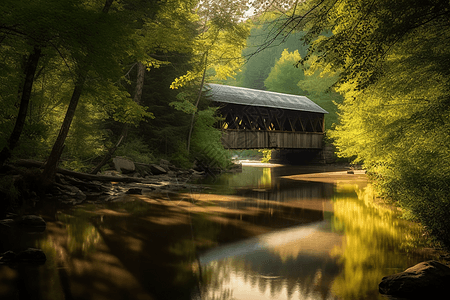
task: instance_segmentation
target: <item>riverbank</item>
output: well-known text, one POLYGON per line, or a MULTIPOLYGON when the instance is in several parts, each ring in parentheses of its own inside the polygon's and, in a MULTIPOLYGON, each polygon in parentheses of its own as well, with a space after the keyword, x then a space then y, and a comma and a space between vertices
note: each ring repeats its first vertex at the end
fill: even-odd
POLYGON ((176 167, 166 160, 162 160, 157 164, 148 164, 136 163, 126 158, 115 157, 111 168, 100 173, 94 174, 84 173, 58 168, 55 181, 44 190, 40 180, 41 169, 45 163, 32 160, 18 160, 12 165, 5 166, 0 177, 1 184, 0 195, 3 200, 0 206, 0 219, 8 214, 21 214, 26 211, 38 207, 44 202, 53 201, 75 205, 86 201, 95 203, 113 201, 119 201, 128 194, 144 194, 152 192, 158 193, 164 191, 176 192, 181 189, 194 188, 190 183, 205 175, 212 175, 216 172, 239 172, 242 166, 237 164, 228 170, 214 170, 201 166, 193 165, 191 169, 182 169, 176 167))

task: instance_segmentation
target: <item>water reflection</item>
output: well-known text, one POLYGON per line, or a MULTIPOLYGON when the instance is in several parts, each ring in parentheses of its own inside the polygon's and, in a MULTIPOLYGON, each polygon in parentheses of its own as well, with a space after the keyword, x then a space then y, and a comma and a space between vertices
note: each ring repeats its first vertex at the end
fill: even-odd
POLYGON ((96 228, 86 219, 79 215, 79 213, 73 216, 66 214, 60 213, 56 215, 57 221, 58 221, 64 224, 67 231, 67 247, 68 253, 73 255, 78 254, 82 256, 86 256, 90 253, 95 251, 100 240, 100 235, 96 228))
POLYGON ((15 269, 8 266, 0 266, 0 299, 197 299, 200 295, 205 299, 378 299, 377 284, 382 276, 401 270, 422 259, 413 253, 420 232, 399 218, 390 210, 374 204, 372 187, 355 184, 355 177, 340 176, 339 183, 324 172, 313 180, 310 175, 298 176, 294 174, 313 172, 313 170, 286 168, 244 168, 243 174, 226 174, 204 184, 210 187, 207 194, 191 193, 151 197, 143 196, 129 196, 127 202, 82 205, 69 209, 56 209, 42 214, 47 222, 47 232, 27 237, 14 232, 0 238, 3 250, 36 247, 43 249, 48 259, 45 265, 34 267, 25 266, 15 269), (195 262, 200 255, 201 268, 195 262), (198 280, 201 269, 201 280, 199 289, 198 280))
MULTIPOLYGON (((211 178, 201 183, 211 188, 205 192, 215 196, 211 198, 204 194, 190 195, 188 196, 194 199, 209 199, 213 201, 215 205, 237 209, 254 207, 258 208, 283 207, 295 207, 310 210, 307 214, 312 215, 318 212, 328 212, 333 209, 328 200, 332 197, 334 189, 334 184, 329 182, 317 182, 294 180, 283 176, 293 174, 293 167, 251 167, 243 166, 243 173, 233 174, 224 174, 219 177, 211 178), (229 198, 232 195, 239 198, 229 198), (229 201, 233 199, 236 201, 229 201)), ((320 168, 309 170, 320 171, 320 168)))
MULTIPOLYGON (((344 181, 334 185, 334 194, 330 197, 333 207, 332 212, 320 211, 323 215, 322 221, 290 228, 214 249, 203 254, 200 258, 204 271, 201 296, 197 295, 192 299, 365 299, 384 299, 378 292, 378 283, 383 276, 402 270, 426 258, 420 256, 413 251, 418 245, 420 231, 418 227, 398 218, 398 214, 390 209, 376 203, 373 187, 369 185, 361 189, 361 184, 351 184, 344 181)), ((306 201, 301 196, 297 201, 306 201)))
POLYGON ((415 255, 414 251, 419 245, 421 232, 419 226, 398 218, 400 213, 376 203, 373 187, 369 185, 362 190, 354 185, 337 185, 337 192, 334 198, 334 214, 333 225, 335 229, 343 230, 346 243, 335 250, 334 254, 342 264, 342 270, 333 283, 333 291, 343 299, 382 299, 378 294, 377 289, 380 278, 389 274, 399 272, 425 258, 415 255), (352 192, 358 195, 352 197, 352 192))
POLYGON ((234 193, 236 189, 248 188, 271 189, 278 179, 272 177, 273 168, 265 167, 252 167, 242 166, 242 172, 238 173, 226 173, 219 176, 213 176, 202 179, 201 183, 208 185, 213 185, 216 191, 220 191, 220 193, 225 195, 230 193, 234 193))
POLYGON ((200 260, 205 266, 205 286, 201 296, 202 299, 221 299, 230 295, 229 299, 288 299, 292 298, 305 299, 331 299, 330 289, 333 278, 337 275, 339 268, 336 260, 330 255, 335 243, 340 244, 340 236, 329 232, 326 227, 328 222, 324 221, 313 224, 272 233, 250 240, 214 250, 202 256, 200 260), (311 247, 311 243, 317 246, 318 251, 311 247))

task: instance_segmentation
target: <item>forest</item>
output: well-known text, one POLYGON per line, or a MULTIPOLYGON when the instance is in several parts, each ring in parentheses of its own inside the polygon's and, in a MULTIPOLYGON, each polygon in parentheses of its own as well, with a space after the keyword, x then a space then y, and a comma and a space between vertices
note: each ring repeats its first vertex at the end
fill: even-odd
POLYGON ((0 162, 1 167, 0 196, 11 201, 1 205, 2 210, 21 197, 14 176, 8 176, 9 164, 20 159, 31 159, 45 162, 45 167, 32 177, 39 189, 50 186, 54 180, 57 167, 94 174, 105 169, 112 156, 124 156, 141 163, 151 163, 163 158, 180 167, 190 167, 195 160, 205 160, 222 168, 229 167, 231 154, 220 144, 220 131, 213 126, 220 117, 202 94, 205 83, 217 83, 307 96, 329 112, 326 118, 326 141, 337 146, 337 155, 349 161, 363 165, 376 185, 379 195, 399 205, 408 217, 421 222, 431 234, 448 245, 450 241, 450 146, 449 49, 450 3, 446 1, 330 0, 291 1, 197 0, 39 0, 3 0, 0 9, 0 162))

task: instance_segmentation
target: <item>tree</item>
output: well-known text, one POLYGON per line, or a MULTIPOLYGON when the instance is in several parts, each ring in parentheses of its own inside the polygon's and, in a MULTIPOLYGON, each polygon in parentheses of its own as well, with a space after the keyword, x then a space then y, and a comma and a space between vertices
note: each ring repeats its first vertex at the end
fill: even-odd
POLYGON ((306 92, 298 86, 297 82, 304 80, 305 76, 304 74, 304 70, 300 68, 295 68, 295 64, 301 59, 298 49, 293 52, 289 52, 288 49, 284 49, 279 60, 275 64, 268 76, 265 80, 264 83, 268 91, 292 94, 297 95, 301 95, 305 96, 306 92))
POLYGON ((337 116, 337 110, 336 103, 342 103, 343 97, 331 88, 337 79, 338 74, 326 72, 322 69, 315 69, 312 71, 307 68, 309 64, 302 67, 295 67, 296 63, 302 59, 298 51, 289 52, 286 48, 264 82, 269 91, 306 96, 311 100, 329 112, 325 116, 326 129, 330 129, 333 125, 338 123, 337 116))
POLYGON ((0 153, 0 166, 2 166, 6 160, 8 160, 11 155, 11 151, 15 148, 24 127, 27 114, 28 106, 30 101, 33 84, 36 71, 37 67, 41 54, 42 49, 38 46, 35 46, 29 56, 26 63, 24 70, 25 75, 23 85, 19 94, 21 94, 18 116, 17 116, 14 128, 7 142, 7 144, 0 153))
POLYGON ((75 16, 78 11, 73 1, 58 3, 54 1, 49 1, 46 3, 26 3, 22 1, 5 1, 0 10, 0 16, 2 16, 2 20, 0 24, 1 44, 2 52, 6 53, 5 65, 9 65, 7 69, 22 69, 24 75, 19 75, 18 86, 19 110, 15 121, 15 125, 7 141, 0 154, 0 166, 11 156, 11 152, 16 146, 24 127, 36 72, 43 48, 52 46, 56 40, 55 36, 60 35, 64 35, 65 28, 58 28, 59 24, 54 17, 62 15, 66 12, 72 10, 75 16), (22 68, 11 65, 12 57, 16 55, 23 55, 27 58, 22 68), (44 21, 42 21, 41 15, 50 16, 44 21))
POLYGON ((304 65, 305 71, 305 76, 296 84, 303 90, 304 90, 309 98, 328 112, 325 116, 325 126, 327 137, 329 137, 330 129, 334 128, 335 125, 339 123, 338 118, 338 111, 337 106, 343 102, 343 96, 335 90, 334 85, 338 78, 339 74, 331 72, 325 72, 323 68, 315 68, 311 69, 309 68, 310 64, 308 63, 304 65))
MULTIPOLYGON (((187 140, 187 152, 190 152, 191 137, 193 129, 196 111, 200 101, 208 69, 214 72, 214 77, 224 79, 234 74, 242 63, 241 52, 245 45, 245 40, 248 34, 249 28, 247 24, 241 21, 242 16, 247 8, 247 1, 238 1, 224 0, 222 1, 207 1, 201 2, 198 12, 201 18, 202 23, 200 29, 200 33, 197 38, 194 52, 196 61, 194 69, 181 77, 175 79, 171 86, 173 90, 200 79, 198 94, 194 99, 194 107, 187 140)), ((189 107, 189 99, 184 99, 185 104, 182 105, 174 103, 175 107, 189 107)))
MULTIPOLYGON (((132 18, 126 9, 122 15, 120 9, 112 13, 108 14, 113 4, 114 0, 107 0, 101 10, 93 9, 84 12, 83 20, 87 20, 87 22, 78 28, 79 34, 84 32, 86 35, 92 37, 74 41, 77 48, 72 48, 71 56, 73 57, 75 66, 74 75, 74 88, 65 117, 58 135, 43 171, 42 177, 45 184, 50 183, 53 179, 62 152, 64 148, 64 144, 72 122, 79 101, 89 75, 102 76, 107 80, 113 76, 117 76, 118 72, 110 74, 110 69, 115 70, 120 69, 120 60, 126 58, 127 50, 124 46, 130 42, 129 36, 133 33, 133 23, 136 19, 132 18), (88 32, 92 32, 92 28, 96 30, 94 35, 89 35, 88 32), (123 18, 123 14, 128 17, 126 24, 123 18)), ((132 5, 140 4, 140 8, 144 12, 137 16, 139 20, 154 8, 152 2, 145 6, 138 1, 135 3, 125 3, 132 5)))
POLYGON ((316 55, 312 68, 336 71, 339 75, 335 85, 346 99, 339 107, 341 113, 340 124, 332 135, 342 156, 353 157, 364 164, 373 175, 381 192, 395 200, 425 225, 436 236, 450 244, 449 200, 447 196, 450 191, 448 184, 450 179, 449 156, 450 73, 449 48, 450 5, 448 1, 428 1, 420 2, 408 0, 400 1, 326 1, 312 1, 299 5, 296 10, 284 23, 283 29, 308 30, 304 40, 311 44, 308 54, 300 63, 304 63, 316 55))
MULTIPOLYGON (((247 46, 243 51, 242 56, 247 59, 241 71, 236 76, 238 86, 263 90, 267 89, 264 83, 272 68, 280 57, 284 49, 298 50, 300 56, 306 56, 307 46, 301 45, 298 42, 303 35, 303 32, 297 32, 285 38, 283 37, 278 38, 272 37, 277 24, 275 22, 277 15, 270 14, 264 15, 252 20, 252 25, 250 35, 247 40, 247 46), (272 41, 271 45, 267 46, 268 41, 272 41)), ((228 81, 226 84, 230 84, 228 81)))

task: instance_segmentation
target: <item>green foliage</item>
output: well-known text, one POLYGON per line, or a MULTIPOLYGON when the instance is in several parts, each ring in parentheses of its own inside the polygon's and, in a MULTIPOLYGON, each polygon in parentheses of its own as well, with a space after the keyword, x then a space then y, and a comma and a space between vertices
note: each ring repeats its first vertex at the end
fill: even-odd
POLYGON ((228 168, 230 161, 230 156, 229 152, 225 150, 221 142, 221 131, 213 126, 218 121, 215 116, 216 108, 207 108, 207 109, 199 111, 195 121, 195 124, 192 136, 192 153, 193 157, 201 162, 205 165, 211 167, 224 169, 228 168))
POLYGON ((238 18, 243 15, 246 1, 234 1, 223 0, 219 1, 203 1, 199 6, 197 12, 201 17, 199 34, 195 38, 193 45, 192 69, 187 71, 184 75, 177 77, 170 86, 173 90, 190 84, 201 79, 205 70, 210 70, 214 75, 213 79, 224 80, 229 77, 235 75, 237 71, 243 62, 241 55, 241 51, 246 45, 246 39, 250 30, 248 22, 243 22, 238 18))
POLYGON ((342 95, 335 91, 334 84, 338 79, 338 74, 331 72, 325 72, 323 68, 315 68, 313 69, 309 68, 305 70, 305 77, 298 82, 298 86, 305 91, 307 96, 314 102, 320 106, 328 112, 325 116, 325 129, 328 137, 329 130, 333 128, 337 124, 339 124, 338 115, 338 110, 337 105, 343 102, 344 97, 342 95))
POLYGON ((271 46, 261 50, 270 40, 275 32, 275 27, 274 19, 277 15, 270 14, 268 15, 263 15, 255 20, 252 24, 250 34, 247 39, 245 48, 242 52, 242 56, 247 59, 245 63, 240 69, 234 77, 226 80, 214 80, 218 83, 236 86, 265 90, 264 82, 268 76, 275 64, 279 59, 286 48, 293 50, 297 50, 301 56, 306 55, 307 46, 299 45, 298 40, 304 35, 300 31, 288 36, 284 42, 281 36, 275 39, 271 46))
POLYGON ((192 102, 195 100, 188 100, 190 99, 188 98, 193 99, 193 95, 189 95, 184 92, 180 92, 176 97, 178 101, 174 101, 168 104, 171 106, 175 108, 177 110, 185 112, 183 113, 192 114, 194 113, 198 110, 192 102))
POLYGON ((298 82, 304 80, 305 76, 304 74, 304 70, 300 68, 296 68, 295 65, 301 58, 301 57, 297 49, 293 52, 289 52, 288 49, 284 49, 279 59, 272 68, 268 76, 264 82, 265 87, 270 91, 290 94, 299 95, 306 95, 305 91, 299 87, 298 82))
POLYGON ((177 90, 170 89, 169 87, 173 79, 185 73, 191 66, 184 56, 173 52, 168 58, 170 65, 165 65, 147 72, 144 82, 144 88, 141 103, 146 106, 154 115, 155 119, 148 119, 144 122, 139 123, 139 127, 131 129, 134 135, 142 137, 142 141, 146 144, 155 157, 168 159, 178 166, 190 167, 193 163, 187 163, 188 157, 186 150, 187 133, 191 115, 182 110, 178 110, 174 108, 173 104, 187 105, 189 107, 193 108, 195 95, 199 92, 195 87, 184 87, 177 90))
MULTIPOLYGON (((0 194, 2 197, 0 207, 4 209, 7 208, 4 206, 9 206, 14 204, 18 199, 20 195, 20 192, 14 184, 14 178, 11 176, 1 176, 0 179, 0 194)), ((1 212, 1 215, 3 215, 3 212, 1 212)))
POLYGON ((136 137, 132 137, 127 139, 125 143, 119 146, 115 153, 118 156, 123 156, 128 158, 136 162, 145 163, 149 164, 150 163, 154 163, 156 160, 148 146, 140 139, 136 137))
POLYGON ((262 163, 269 163, 271 158, 272 150, 268 149, 265 149, 261 150, 257 150, 263 154, 263 158, 261 160, 262 163))
POLYGON ((118 141, 124 123, 129 124, 129 136, 132 140, 124 143, 117 152, 141 162, 151 162, 155 156, 168 158, 187 166, 189 158, 185 150, 190 114, 196 110, 205 111, 198 116, 199 123, 196 132, 198 148, 207 139, 212 138, 216 152, 217 133, 209 123, 206 105, 196 108, 194 104, 198 94, 198 82, 205 67, 214 71, 214 77, 224 78, 233 74, 242 63, 241 55, 250 26, 240 18, 248 7, 248 1, 183 1, 97 1, 75 0, 64 1, 48 0, 34 2, 5 0, 0 7, 1 22, 0 65, 0 150, 6 145, 18 113, 17 104, 23 84, 24 59, 37 46, 42 49, 42 54, 33 83, 33 88, 24 129, 14 153, 14 157, 46 159, 57 136, 75 87, 76 78, 86 75, 86 79, 71 127, 67 136, 62 157, 62 166, 78 170, 87 170, 95 159, 102 155, 118 141), (135 61, 141 61, 147 68, 145 76, 143 96, 139 104, 133 98, 136 84, 135 61), (178 78, 179 91, 171 91, 170 86, 178 78))
POLYGON ((323 68, 305 69, 302 67, 294 66, 302 59, 298 51, 290 52, 285 48, 279 60, 275 64, 268 76, 264 82, 266 88, 271 91, 305 96, 329 112, 325 116, 326 131, 331 129, 333 125, 338 123, 337 107, 336 104, 343 102, 343 97, 335 91, 332 86, 337 80, 338 75, 330 72, 325 72, 323 68))
POLYGON ((355 161, 363 163, 373 175, 379 190, 409 211, 437 237, 450 244, 449 182, 450 148, 450 99, 450 65, 448 59, 450 44, 448 25, 450 6, 448 1, 425 2, 418 6, 416 1, 377 1, 376 5, 366 0, 336 2, 329 0, 311 2, 300 5, 297 15, 293 17, 299 25, 298 30, 307 30, 305 41, 311 44, 310 51, 303 61, 311 61, 311 72, 322 70, 338 73, 338 91, 344 95, 344 101, 339 105, 340 123, 331 135, 335 141, 340 156, 355 157, 355 161), (314 17, 305 20, 301 14, 312 9, 314 17), (332 35, 324 36, 320 34, 331 31, 332 35))
POLYGON ((179 167, 188 169, 192 167, 192 163, 189 158, 190 158, 189 153, 188 153, 186 148, 186 144, 181 142, 177 144, 178 148, 174 149, 170 157, 169 156, 170 162, 179 167))
POLYGON ((264 156, 262 154, 259 150, 251 149, 246 149, 242 150, 231 150, 231 155, 233 156, 237 156, 239 160, 240 159, 260 159, 264 156))

